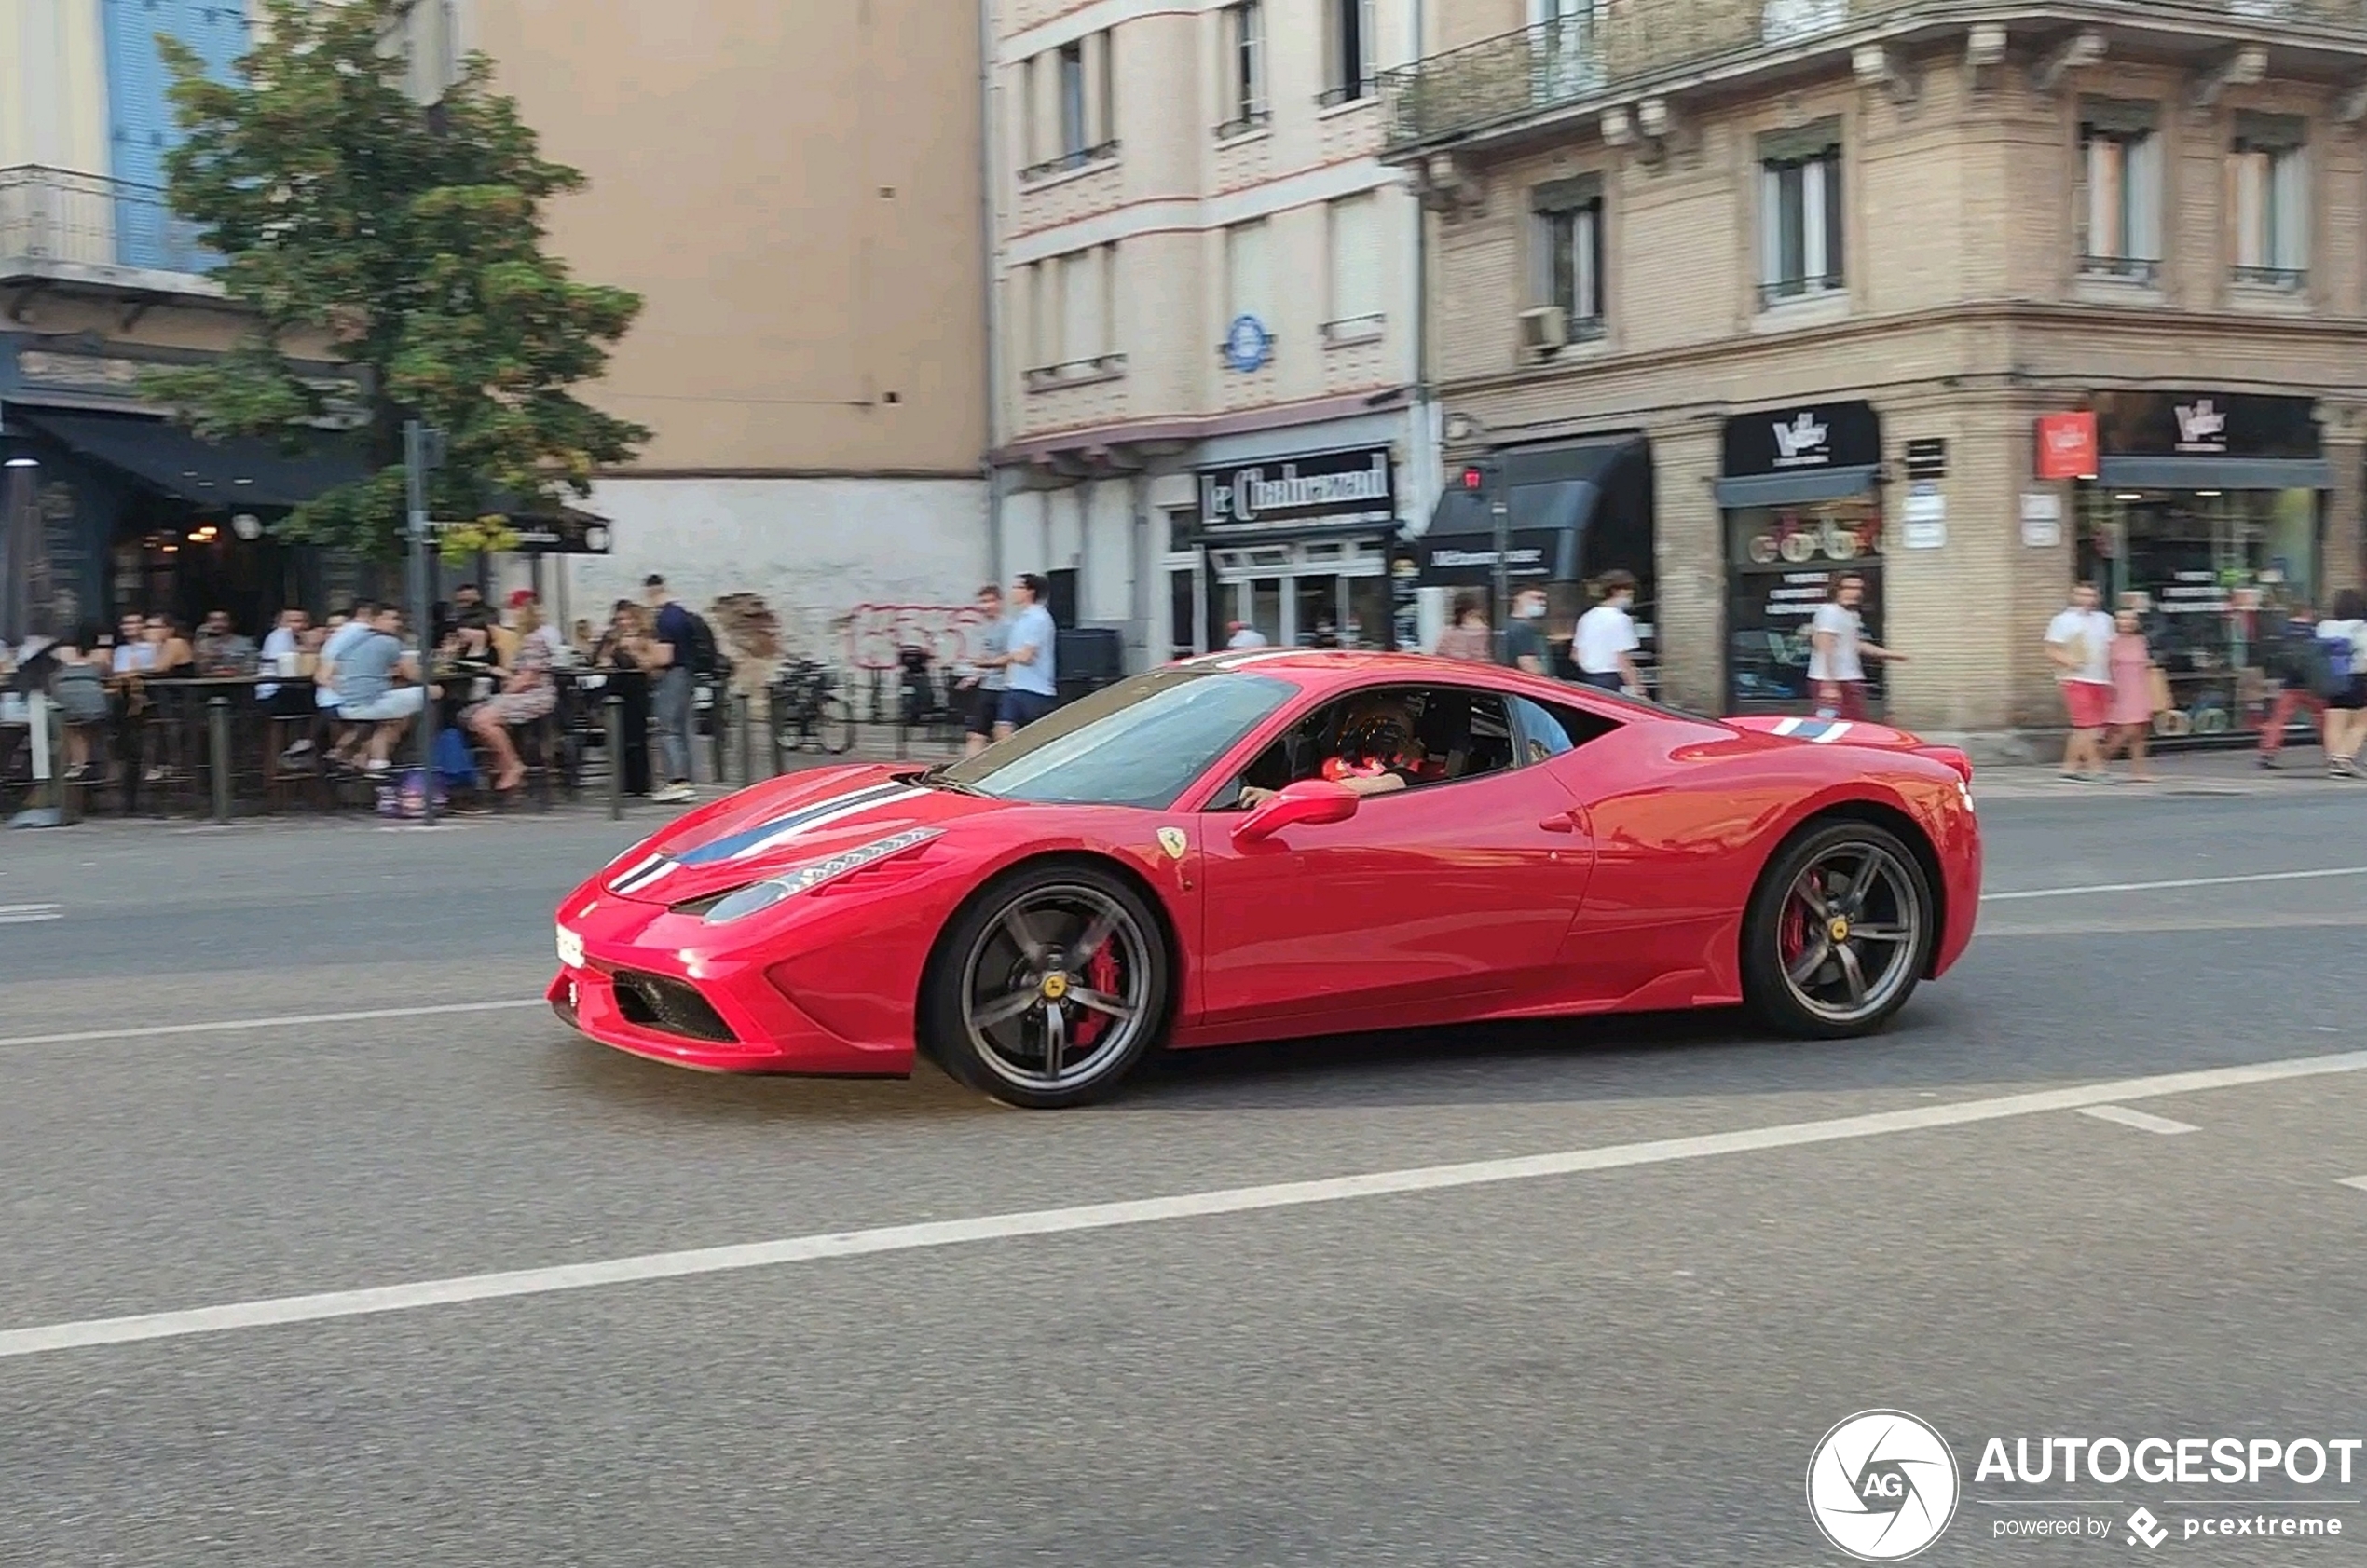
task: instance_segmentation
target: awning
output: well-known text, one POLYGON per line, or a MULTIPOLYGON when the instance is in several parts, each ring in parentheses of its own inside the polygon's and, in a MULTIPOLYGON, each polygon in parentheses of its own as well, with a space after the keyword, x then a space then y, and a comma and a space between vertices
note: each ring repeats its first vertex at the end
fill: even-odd
POLYGON ((2333 470, 2324 458, 2106 456, 2098 458, 2098 483, 2122 488, 2172 490, 2326 490, 2333 488, 2333 470))
POLYGON ((1786 506, 1862 495, 1873 489, 1879 468, 1867 465, 1825 467, 1786 472, 1718 478, 1714 485, 1717 502, 1724 510, 1786 506))
MULTIPOLYGON (((1500 458, 1507 513, 1505 575, 1515 581, 1574 582, 1581 577, 1582 538, 1600 500, 1602 484, 1621 458, 1645 451, 1642 437, 1620 435, 1504 452, 1500 458)), ((1426 531, 1412 542, 1421 586, 1488 588, 1494 584, 1498 552, 1496 523, 1487 494, 1452 487, 1440 496, 1426 531)))
POLYGON ((369 470, 358 447, 348 438, 324 432, 308 440, 306 449, 293 455, 274 442, 253 437, 212 443, 158 418, 24 409, 11 404, 11 417, 89 458, 127 473, 161 491, 202 506, 275 509, 300 505, 328 490, 363 477, 369 470))

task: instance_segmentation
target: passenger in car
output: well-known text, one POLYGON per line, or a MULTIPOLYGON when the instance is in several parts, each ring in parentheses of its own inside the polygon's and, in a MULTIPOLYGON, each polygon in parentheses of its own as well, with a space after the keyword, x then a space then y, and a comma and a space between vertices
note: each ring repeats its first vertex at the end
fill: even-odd
MULTIPOLYGON (((1367 796, 1392 792, 1447 776, 1447 757, 1433 757, 1419 737, 1411 707, 1402 699, 1388 695, 1360 700, 1342 720, 1329 755, 1315 774, 1341 784, 1355 793, 1367 796)), ((1279 789, 1246 785, 1239 791, 1238 803, 1245 810, 1272 799, 1279 789)))

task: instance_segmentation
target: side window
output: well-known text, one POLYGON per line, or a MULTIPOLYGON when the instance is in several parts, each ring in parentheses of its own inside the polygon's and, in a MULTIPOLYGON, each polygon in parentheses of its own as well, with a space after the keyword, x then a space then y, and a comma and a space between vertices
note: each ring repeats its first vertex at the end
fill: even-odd
POLYGON ((1511 712, 1500 695, 1457 687, 1380 689, 1361 692, 1317 709, 1259 755, 1236 782, 1211 799, 1211 810, 1232 809, 1243 786, 1268 791, 1342 769, 1382 770, 1401 774, 1409 789, 1463 781, 1513 768, 1522 757, 1511 712))
POLYGON ((1526 763, 1541 762, 1584 745, 1617 728, 1614 721, 1576 709, 1515 697, 1511 700, 1513 716, 1519 727, 1521 756, 1526 763))

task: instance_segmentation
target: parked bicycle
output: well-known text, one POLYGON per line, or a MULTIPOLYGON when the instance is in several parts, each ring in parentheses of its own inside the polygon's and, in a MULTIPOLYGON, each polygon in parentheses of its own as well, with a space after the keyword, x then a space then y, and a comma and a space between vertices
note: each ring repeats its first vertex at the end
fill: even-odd
POLYGON ((800 661, 783 670, 772 687, 771 704, 775 749, 779 753, 817 750, 835 757, 853 748, 855 718, 848 702, 836 689, 836 678, 828 669, 811 661, 800 661))

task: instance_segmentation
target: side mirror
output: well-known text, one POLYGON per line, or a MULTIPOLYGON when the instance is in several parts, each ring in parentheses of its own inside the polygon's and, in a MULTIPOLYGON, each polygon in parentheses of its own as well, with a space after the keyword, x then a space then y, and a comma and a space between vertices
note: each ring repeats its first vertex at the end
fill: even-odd
POLYGON ((1325 779, 1310 779, 1286 785, 1274 798, 1254 809, 1238 823, 1231 835, 1236 845, 1244 847, 1267 840, 1285 828, 1299 825, 1318 825, 1343 822, 1356 815, 1361 797, 1342 784, 1325 779))

